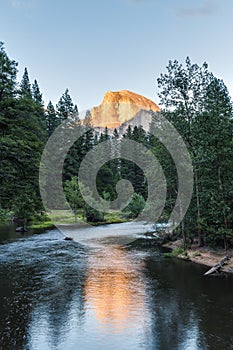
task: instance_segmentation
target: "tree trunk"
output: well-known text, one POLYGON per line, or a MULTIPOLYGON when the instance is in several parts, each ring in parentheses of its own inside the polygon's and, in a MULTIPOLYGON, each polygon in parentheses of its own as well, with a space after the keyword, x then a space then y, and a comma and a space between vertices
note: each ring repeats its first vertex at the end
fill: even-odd
POLYGON ((200 202, 200 194, 198 182, 198 176, 196 168, 194 171, 195 183, 196 196, 197 212, 197 225, 198 241, 198 245, 199 247, 203 246, 203 240, 201 228, 200 221, 201 223, 201 219, 200 202))
MULTIPOLYGON (((228 222, 225 209, 225 200, 223 190, 223 185, 221 177, 221 168, 219 158, 217 161, 218 183, 219 183, 219 189, 222 200, 223 208, 222 207, 223 215, 224 225, 226 230, 227 230, 228 226, 228 222)), ((226 234, 226 231, 223 238, 224 239, 224 243, 225 249, 227 252, 228 246, 226 234)))
POLYGON ((184 218, 181 223, 182 236, 183 242, 183 249, 186 250, 187 246, 187 242, 186 238, 185 229, 184 218))
POLYGON ((27 230, 27 219, 28 218, 24 217, 24 222, 23 227, 26 232, 27 230))
POLYGON ((75 204, 73 211, 74 211, 74 215, 75 223, 77 223, 77 207, 75 204))
POLYGON ((183 249, 185 250, 187 246, 187 243, 185 231, 185 225, 184 221, 183 214, 182 202, 180 196, 179 197, 179 205, 180 213, 180 217, 183 218, 181 222, 181 229, 182 235, 183 245, 183 249))

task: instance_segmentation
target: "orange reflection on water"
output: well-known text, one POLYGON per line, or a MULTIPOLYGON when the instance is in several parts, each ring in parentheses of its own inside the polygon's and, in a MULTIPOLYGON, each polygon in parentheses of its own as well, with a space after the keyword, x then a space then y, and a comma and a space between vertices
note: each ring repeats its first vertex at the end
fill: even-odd
POLYGON ((125 328, 130 324, 130 328, 134 322, 141 322, 140 318, 145 308, 144 293, 145 286, 143 284, 141 270, 143 265, 135 260, 131 260, 129 254, 119 247, 108 247, 90 257, 87 279, 84 286, 85 299, 89 309, 93 310, 96 318, 101 325, 112 326, 114 331, 119 331, 125 328))

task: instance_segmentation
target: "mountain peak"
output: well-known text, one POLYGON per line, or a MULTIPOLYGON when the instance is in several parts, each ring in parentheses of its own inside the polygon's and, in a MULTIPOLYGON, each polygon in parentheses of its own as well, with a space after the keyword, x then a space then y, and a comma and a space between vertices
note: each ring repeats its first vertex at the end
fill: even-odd
POLYGON ((140 111, 148 111, 160 112, 160 108, 151 100, 143 96, 133 92, 126 90, 121 90, 119 91, 109 91, 105 93, 102 103, 98 107, 94 107, 90 110, 91 122, 94 127, 107 127, 110 129, 117 128, 124 123, 130 121, 140 113, 140 111))
POLYGON ((140 106, 144 109, 148 110, 152 110, 156 112, 160 112, 160 108, 151 100, 141 95, 134 92, 132 92, 128 90, 122 90, 118 91, 109 91, 105 93, 103 101, 102 100, 102 105, 108 103, 129 103, 134 104, 138 106, 140 106))

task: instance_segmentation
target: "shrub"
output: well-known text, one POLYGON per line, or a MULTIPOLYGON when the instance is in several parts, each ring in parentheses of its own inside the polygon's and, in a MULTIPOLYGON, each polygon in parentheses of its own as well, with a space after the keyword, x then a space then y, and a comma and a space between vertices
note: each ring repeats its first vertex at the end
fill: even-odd
POLYGON ((96 210, 91 207, 87 204, 84 206, 83 213, 84 217, 85 217, 87 222, 100 222, 104 221, 104 217, 103 213, 96 210))
POLYGON ((9 211, 8 211, 4 209, 0 208, 0 222, 4 222, 9 220, 10 216, 10 215, 9 211))
POLYGON ((145 201, 141 194, 135 193, 134 193, 130 202, 126 208, 124 210, 125 215, 130 218, 136 218, 141 212, 144 209, 145 205, 145 201))

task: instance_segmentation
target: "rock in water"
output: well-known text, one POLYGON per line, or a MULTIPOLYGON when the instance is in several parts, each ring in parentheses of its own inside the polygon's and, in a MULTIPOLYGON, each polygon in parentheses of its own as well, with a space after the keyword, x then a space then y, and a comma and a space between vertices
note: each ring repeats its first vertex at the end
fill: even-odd
POLYGON ((25 227, 21 226, 22 227, 17 227, 16 229, 16 233, 17 232, 23 233, 28 231, 27 230, 25 227))
POLYGON ((74 239, 72 237, 68 237, 68 236, 63 239, 67 241, 72 241, 74 239))

